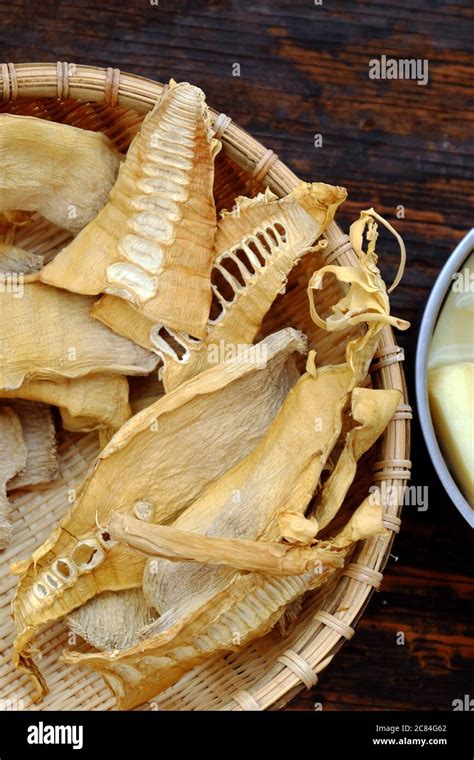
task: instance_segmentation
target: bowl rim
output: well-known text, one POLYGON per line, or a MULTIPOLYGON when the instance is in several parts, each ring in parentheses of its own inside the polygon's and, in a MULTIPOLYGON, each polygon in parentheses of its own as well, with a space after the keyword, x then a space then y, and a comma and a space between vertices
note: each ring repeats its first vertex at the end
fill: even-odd
POLYGON ((432 419, 429 402, 427 384, 427 362, 428 352, 434 329, 440 313, 441 308, 449 290, 454 274, 458 272, 474 249, 474 228, 472 228, 459 243, 447 260, 436 280, 426 304, 421 323, 417 342, 415 372, 416 399, 420 423, 425 443, 433 465, 438 476, 449 497, 470 526, 474 529, 474 512, 459 488, 449 470, 444 457, 439 446, 432 419))

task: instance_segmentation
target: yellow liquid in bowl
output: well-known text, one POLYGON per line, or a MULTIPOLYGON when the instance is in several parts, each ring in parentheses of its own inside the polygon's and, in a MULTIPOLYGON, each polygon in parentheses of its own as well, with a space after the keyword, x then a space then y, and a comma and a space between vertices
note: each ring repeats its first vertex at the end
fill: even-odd
POLYGON ((434 331, 428 358, 428 391, 433 422, 439 443, 451 472, 469 504, 474 508, 474 254, 471 254, 463 268, 453 279, 453 284, 441 312, 434 331))

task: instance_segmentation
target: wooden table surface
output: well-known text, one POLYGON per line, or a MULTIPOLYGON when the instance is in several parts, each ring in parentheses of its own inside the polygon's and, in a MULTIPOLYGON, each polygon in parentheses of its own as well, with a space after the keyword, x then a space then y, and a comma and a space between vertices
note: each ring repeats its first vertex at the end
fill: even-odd
MULTIPOLYGON (((163 81, 171 76, 202 86, 214 108, 226 113, 276 153, 304 180, 321 180, 346 186, 350 196, 338 219, 346 228, 362 208, 373 206, 395 224, 407 243, 408 264, 402 284, 392 297, 393 313, 413 321, 411 331, 398 337, 407 354, 406 369, 412 405, 414 401, 413 373, 418 326, 428 294, 447 256, 472 225, 473 175, 473 64, 469 49, 469 0, 399 0, 394 4, 379 0, 363 2, 313 1, 282 3, 266 0, 218 2, 129 0, 125 3, 84 0, 25 2, 0 2, 0 57, 4 62, 64 61, 115 67, 163 81), (371 80, 368 75, 370 59, 381 57, 428 59, 429 82, 425 87, 412 80, 371 80), (322 147, 315 147, 314 135, 322 134, 322 147)), ((452 701, 473 693, 472 532, 447 497, 432 469, 416 419, 413 426, 413 485, 428 487, 429 503, 427 511, 405 506, 402 532, 396 541, 381 591, 374 595, 353 638, 339 653, 314 690, 302 692, 287 709, 312 710, 319 701, 325 710, 419 709, 452 709, 452 701)), ((396 245, 387 238, 380 265, 388 280, 396 270, 396 245)))

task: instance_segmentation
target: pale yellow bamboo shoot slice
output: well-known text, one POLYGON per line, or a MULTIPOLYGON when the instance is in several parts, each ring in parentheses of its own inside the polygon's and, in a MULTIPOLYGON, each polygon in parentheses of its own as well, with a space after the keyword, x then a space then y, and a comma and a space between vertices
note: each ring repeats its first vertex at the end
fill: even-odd
POLYGON ((376 390, 365 388, 355 388, 352 393, 351 406, 352 419, 357 425, 348 432, 343 449, 330 476, 323 487, 314 515, 319 531, 326 527, 335 516, 342 505, 350 486, 354 479, 356 472, 358 459, 368 451, 386 428, 393 416, 401 399, 401 392, 397 390, 376 390))
POLYGON ((53 288, 40 282, 26 283, 20 292, 0 292, 0 389, 16 390, 29 378, 73 378, 95 373, 105 372, 119 374, 146 374, 154 369, 159 360, 156 356, 113 332, 89 316, 89 309, 93 302, 92 298, 53 288))
POLYGON ((29 116, 22 116, 0 113, 0 164, 2 168, 0 180, 0 212, 19 210, 40 212, 44 217, 61 227, 76 233, 91 221, 105 204, 109 192, 116 178, 120 163, 120 157, 110 141, 104 134, 29 116))
POLYGON ((26 380, 20 387, 12 391, 0 390, 0 396, 7 398, 19 398, 59 406, 64 427, 73 431, 82 430, 85 422, 88 430, 106 428, 117 430, 131 417, 131 410, 128 401, 128 379, 120 375, 102 374, 92 374, 73 379, 63 378, 26 380))
POLYGON ((140 131, 133 141, 107 203, 94 220, 42 271, 43 282, 84 294, 110 293, 131 302, 140 312, 158 322, 199 337, 203 335, 211 301, 210 275, 216 222, 216 214, 213 196, 214 159, 221 142, 213 138, 204 92, 189 84, 171 82, 162 98, 144 121, 140 131))

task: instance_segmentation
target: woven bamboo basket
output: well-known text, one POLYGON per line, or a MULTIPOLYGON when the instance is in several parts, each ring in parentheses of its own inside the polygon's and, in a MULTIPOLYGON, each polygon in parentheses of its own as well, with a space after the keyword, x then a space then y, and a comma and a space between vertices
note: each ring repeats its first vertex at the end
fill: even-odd
MULTIPOLYGON (((335 575, 331 584, 305 598, 301 614, 285 636, 275 631, 238 652, 216 658, 192 670, 176 684, 140 710, 261 710, 282 708, 300 689, 314 686, 343 643, 354 635, 355 626, 374 590, 380 586, 394 535, 399 531, 403 489, 410 475, 409 445, 411 410, 408 404, 402 366, 403 352, 396 344, 391 328, 384 328, 369 376, 373 387, 401 389, 403 396, 400 406, 380 441, 363 461, 348 499, 348 508, 365 497, 372 482, 389 488, 399 495, 384 508, 387 536, 360 542, 342 571, 335 575)), ((120 70, 61 63, 53 64, 1 64, 2 83, 0 111, 34 116, 106 133, 122 153, 126 151, 143 118, 159 97, 164 85, 120 70)), ((62 478, 45 490, 16 494, 13 499, 14 535, 12 545, 1 555, 0 578, 0 697, 5 705, 22 709, 37 707, 32 702, 33 688, 28 678, 15 672, 11 660, 14 629, 9 607, 17 580, 8 572, 11 561, 28 557, 47 537, 68 508, 67 491, 80 483, 98 450, 97 435, 60 434, 59 450, 62 478)), ((268 185, 279 197, 288 194, 299 180, 274 154, 233 123, 229 116, 211 111, 216 132, 224 142, 216 166, 215 193, 217 208, 231 208, 236 195, 254 195, 268 185)), ((308 313, 306 287, 311 273, 324 263, 351 264, 357 263, 348 238, 334 222, 326 233, 328 244, 324 252, 305 256, 290 276, 286 294, 278 297, 263 325, 262 336, 289 324, 307 333, 311 346, 317 348, 319 363, 343 361, 345 341, 340 333, 324 333, 312 323, 308 313)), ((115 702, 98 674, 58 662, 61 651, 68 646, 67 627, 62 621, 46 628, 40 635, 41 666, 51 690, 39 707, 44 710, 113 710, 115 702)), ((17 233, 15 243, 49 259, 69 240, 69 234, 36 217, 17 233)), ((335 302, 340 295, 337 284, 323 291, 327 305, 335 302)))

